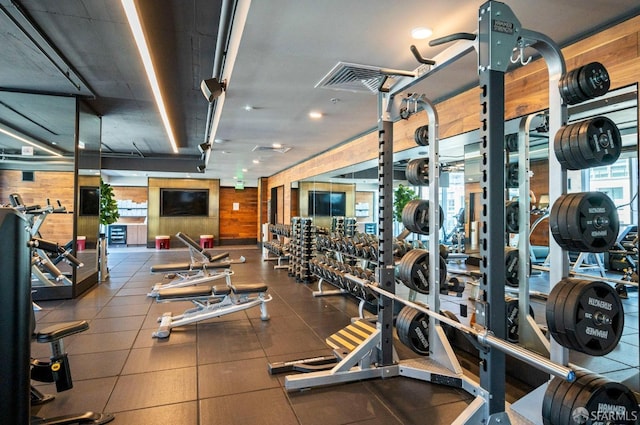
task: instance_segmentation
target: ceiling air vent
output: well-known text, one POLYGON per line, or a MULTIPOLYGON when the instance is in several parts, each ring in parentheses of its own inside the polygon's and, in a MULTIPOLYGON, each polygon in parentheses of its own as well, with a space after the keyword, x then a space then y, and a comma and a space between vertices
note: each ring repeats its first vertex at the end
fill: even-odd
POLYGON ((339 90, 369 92, 374 94, 379 91, 379 87, 384 77, 403 76, 414 77, 415 73, 413 72, 383 68, 374 66, 357 64, 342 62, 338 62, 329 73, 316 84, 315 88, 329 88, 339 90))
POLYGON ((291 147, 282 146, 277 148, 272 146, 263 146, 257 145, 251 150, 255 152, 259 151, 263 152, 266 151, 282 153, 285 153, 292 149, 291 148, 291 147))

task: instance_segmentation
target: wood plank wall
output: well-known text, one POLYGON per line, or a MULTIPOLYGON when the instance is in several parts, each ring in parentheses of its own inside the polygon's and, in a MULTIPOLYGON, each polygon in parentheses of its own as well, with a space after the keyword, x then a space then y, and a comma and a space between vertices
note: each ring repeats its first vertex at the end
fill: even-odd
POLYGON ((183 246, 175 238, 176 233, 181 232, 198 241, 200 234, 213 234, 217 239, 219 234, 219 179, 170 179, 148 178, 148 214, 147 221, 148 225, 147 240, 147 247, 155 247, 155 237, 161 235, 170 235, 172 246, 183 246), (160 217, 160 188, 209 189, 209 215, 205 217, 160 217))
MULTIPOLYGON (((48 197, 53 205, 57 205, 57 199, 71 213, 74 209, 74 172, 34 171, 34 182, 22 181, 22 171, 16 170, 0 170, 0 204, 10 204, 9 195, 13 193, 19 193, 26 205, 46 205, 48 197)), ((43 238, 65 244, 73 238, 73 214, 50 214, 46 219, 40 230, 43 238)))
MULTIPOLYGON (((640 16, 636 16, 611 28, 568 46, 562 49, 568 70, 595 61, 601 62, 608 70, 611 81, 611 90, 629 85, 638 83, 640 74, 640 16)), ((268 181, 268 189, 278 186, 285 187, 285 212, 290 211, 291 183, 353 164, 353 157, 363 161, 377 158, 378 148, 377 132, 373 132, 296 165, 270 177, 268 181)), ((539 59, 506 75, 505 80, 505 119, 512 119, 548 108, 548 72, 545 62, 539 59)), ((479 88, 473 88, 452 98, 442 101, 436 105, 439 117, 439 132, 441 139, 477 129, 479 125, 479 88)), ((421 113, 394 124, 394 151, 400 151, 415 147, 413 136, 415 128, 425 122, 425 115, 421 113)), ((290 216, 285 218, 285 223, 290 223, 290 216)), ((375 125, 375 116, 371 118, 372 125, 375 125)), ((336 144, 343 141, 335 140, 336 144)))
POLYGON ((219 237, 216 237, 215 243, 221 245, 257 243, 259 232, 255 225, 258 214, 258 188, 246 188, 242 190, 237 190, 232 187, 220 187, 220 230, 219 237), (233 210, 234 202, 238 204, 238 210, 233 210))

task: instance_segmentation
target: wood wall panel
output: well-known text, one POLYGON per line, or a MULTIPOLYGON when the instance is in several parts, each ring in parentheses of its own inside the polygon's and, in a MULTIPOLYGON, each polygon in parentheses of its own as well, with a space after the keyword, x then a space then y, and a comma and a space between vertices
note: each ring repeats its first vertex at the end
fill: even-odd
MULTIPOLYGON (((568 71, 593 61, 601 62, 608 70, 612 90, 639 82, 640 56, 640 17, 639 15, 599 33, 562 48, 568 71)), ((378 147, 377 132, 374 131, 348 143, 336 140, 337 147, 269 177, 268 187, 285 186, 285 196, 290 195, 290 183, 308 178, 353 164, 353 158, 363 161, 377 158, 378 147)), ((505 119, 512 119, 548 108, 548 70, 542 58, 505 75, 505 119)), ((441 139, 477 129, 479 125, 479 89, 475 87, 436 104, 439 118, 439 133, 441 139)), ((407 120, 401 120, 394 125, 394 151, 398 152, 414 147, 413 132, 416 127, 426 123, 426 114, 422 112, 411 117, 407 120)), ((372 117, 372 125, 375 125, 375 117, 372 117)))
MULTIPOLYGON (((46 205, 48 197, 53 205, 57 205, 57 199, 71 213, 74 209, 74 172, 34 171, 34 182, 22 182, 22 171, 14 170, 0 170, 0 204, 9 204, 9 195, 13 193, 19 193, 26 205, 46 205)), ((44 238, 60 242, 64 244, 73 238, 73 214, 49 214, 40 230, 40 232, 44 238)))
POLYGON ((155 247, 155 237, 161 235, 170 235, 172 246, 183 246, 175 238, 175 233, 182 232, 197 241, 200 234, 212 234, 217 238, 219 234, 219 179, 172 179, 148 178, 148 214, 147 221, 148 225, 147 240, 147 246, 155 247), (208 189, 209 189, 209 215, 205 217, 160 217, 160 188, 208 189))
POLYGON ((148 189, 146 186, 142 187, 136 186, 112 186, 113 190, 114 198, 117 200, 130 200, 137 203, 147 202, 148 198, 148 189))
POLYGON ((249 240, 257 243, 259 232, 255 225, 258 215, 258 188, 246 188, 242 190, 237 190, 231 187, 220 187, 220 230, 219 237, 216 237, 216 243, 223 245, 235 243, 245 243, 249 240), (234 211, 233 206, 234 202, 238 204, 239 209, 234 211))

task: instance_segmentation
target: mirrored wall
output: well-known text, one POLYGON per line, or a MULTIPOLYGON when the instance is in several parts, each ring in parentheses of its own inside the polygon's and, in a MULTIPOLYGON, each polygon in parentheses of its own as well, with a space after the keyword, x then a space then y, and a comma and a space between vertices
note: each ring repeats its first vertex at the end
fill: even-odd
POLYGON ((32 271, 32 283, 34 290, 34 299, 58 299, 75 297, 97 282, 97 260, 92 257, 81 258, 82 266, 76 270, 66 259, 64 253, 85 257, 84 251, 92 248, 95 253, 95 240, 98 218, 97 213, 91 218, 82 215, 80 197, 80 185, 87 187, 99 187, 99 173, 96 181, 89 175, 99 172, 100 118, 74 97, 0 91, 0 203, 17 209, 26 215, 31 224, 31 236, 53 242, 61 248, 56 252, 50 252, 40 249, 35 249, 32 271), (87 237, 78 246, 78 235, 87 237))

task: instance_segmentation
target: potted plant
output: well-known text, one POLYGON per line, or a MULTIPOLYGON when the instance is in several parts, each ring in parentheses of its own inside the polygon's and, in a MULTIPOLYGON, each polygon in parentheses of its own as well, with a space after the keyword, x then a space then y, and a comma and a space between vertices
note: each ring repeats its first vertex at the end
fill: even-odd
POLYGON ((99 267, 99 276, 100 281, 105 281, 109 276, 109 271, 107 263, 107 251, 106 232, 107 226, 116 222, 120 217, 116 200, 114 199, 113 189, 110 184, 104 182, 101 177, 100 184, 100 208, 99 212, 100 234, 99 267))
POLYGON ((100 182, 100 216, 101 234, 104 234, 106 230, 106 226, 115 223, 120 217, 117 204, 113 194, 113 189, 110 184, 106 183, 101 179, 100 182))
POLYGON ((403 229, 398 225, 402 223, 402 212, 406 204, 412 200, 419 198, 418 194, 411 188, 400 184, 394 191, 393 209, 394 227, 394 233, 397 235, 403 229))

